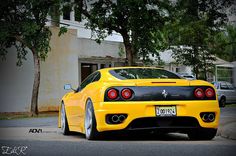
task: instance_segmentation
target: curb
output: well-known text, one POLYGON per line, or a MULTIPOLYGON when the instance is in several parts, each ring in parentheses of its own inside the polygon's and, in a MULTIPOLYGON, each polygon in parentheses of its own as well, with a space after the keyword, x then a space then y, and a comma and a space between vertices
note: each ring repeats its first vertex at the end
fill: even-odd
POLYGON ((220 136, 226 138, 234 140, 236 140, 236 122, 231 122, 233 123, 230 123, 226 125, 223 127, 222 128, 221 133, 220 131, 220 136))

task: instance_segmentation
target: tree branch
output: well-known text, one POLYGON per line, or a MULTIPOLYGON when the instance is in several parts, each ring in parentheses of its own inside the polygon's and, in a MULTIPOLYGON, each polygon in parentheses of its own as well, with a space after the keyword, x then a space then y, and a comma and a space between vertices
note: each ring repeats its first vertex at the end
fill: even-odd
POLYGON ((33 54, 37 52, 36 51, 35 48, 30 45, 23 40, 20 36, 17 35, 13 37, 17 40, 15 41, 17 41, 21 43, 27 47, 31 50, 33 54))
POLYGON ((92 17, 91 16, 88 11, 87 8, 88 7, 85 7, 83 2, 85 1, 83 0, 79 0, 78 3, 80 9, 82 14, 86 16, 88 18, 92 17), (84 10, 84 8, 85 8, 85 9, 84 10))

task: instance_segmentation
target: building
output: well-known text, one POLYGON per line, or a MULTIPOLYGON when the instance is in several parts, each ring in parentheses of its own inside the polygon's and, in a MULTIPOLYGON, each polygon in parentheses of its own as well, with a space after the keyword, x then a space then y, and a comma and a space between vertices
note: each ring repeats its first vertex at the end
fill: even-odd
POLYGON ((235 88, 236 86, 236 61, 232 62, 233 66, 234 64, 233 75, 233 83, 235 88))
MULTIPOLYGON (((81 21, 81 18, 77 19, 75 16, 75 12, 72 10, 63 13, 63 14, 60 18, 61 26, 65 26, 68 28, 68 32, 60 37, 58 37, 59 28, 52 26, 51 29, 53 35, 51 39, 51 52, 48 53, 48 57, 45 62, 41 62, 41 77, 39 95, 39 111, 53 111, 58 110, 61 98, 66 92, 63 88, 64 84, 70 83, 74 88, 77 88, 83 80, 86 77, 95 70, 107 67, 119 66, 123 66, 125 62, 124 56, 120 52, 124 47, 122 43, 123 41, 122 36, 114 32, 112 35, 107 37, 101 44, 97 44, 94 40, 94 37, 91 30, 85 29, 84 23, 87 21, 81 21)), ((33 83, 33 75, 34 71, 33 64, 33 57, 30 51, 27 55, 27 61, 23 62, 23 66, 19 67, 16 66, 16 51, 14 48, 10 48, 7 56, 7 61, 0 61, 0 91, 1 95, 0 102, 0 112, 28 112, 30 107, 33 83)), ((160 53, 160 57, 164 62, 164 69, 178 73, 191 73, 191 68, 182 65, 178 65, 171 56, 171 51, 167 51, 160 53)), ((51 18, 49 18, 48 26, 51 26, 51 18)))
MULTIPOLYGON (((64 14, 61 17, 61 21, 62 25, 66 25, 69 31, 60 37, 58 37, 59 29, 60 28, 51 26, 50 28, 53 34, 50 43, 51 49, 45 62, 41 62, 41 76, 39 94, 38 102, 39 106, 39 111, 53 111, 57 110, 62 96, 67 92, 63 90, 63 85, 69 83, 76 89, 79 85, 89 74, 98 69, 115 66, 123 66, 125 61, 124 56, 119 55, 119 52, 123 47, 121 35, 115 33, 108 37, 100 44, 96 43, 91 36, 92 32, 86 29, 85 30, 84 21, 76 21, 74 15, 73 11, 68 14, 64 14)), ((1 95, 0 104, 0 112, 28 112, 30 108, 34 74, 33 59, 32 53, 28 51, 27 60, 23 62, 23 66, 19 67, 16 66, 16 49, 10 48, 5 61, 0 61, 0 71, 1 75, 0 80, 0 91, 1 95)), ((48 24, 49 27, 51 25, 50 18, 48 24)))
POLYGON ((178 64, 172 56, 172 52, 171 50, 167 50, 163 52, 160 52, 160 58, 164 63, 163 67, 164 67, 165 70, 167 70, 171 71, 175 73, 189 73, 187 74, 192 75, 192 69, 191 67, 179 64, 178 64))

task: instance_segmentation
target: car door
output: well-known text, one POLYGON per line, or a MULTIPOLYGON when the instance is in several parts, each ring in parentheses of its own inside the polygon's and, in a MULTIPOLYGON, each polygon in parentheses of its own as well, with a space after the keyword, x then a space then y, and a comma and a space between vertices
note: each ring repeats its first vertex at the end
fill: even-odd
POLYGON ((69 124, 72 126, 80 126, 77 128, 81 128, 82 129, 81 125, 80 127, 83 117, 83 110, 82 103, 83 105, 85 101, 84 96, 83 97, 85 87, 92 82, 94 78, 97 74, 98 73, 94 73, 90 75, 81 83, 81 84, 78 88, 70 98, 70 105, 68 105, 68 108, 69 112, 67 116, 69 119, 69 124))
POLYGON ((235 89, 232 84, 231 84, 227 82, 226 83, 228 87, 228 91, 229 97, 228 96, 229 102, 236 102, 236 93, 235 89))
POLYGON ((79 91, 80 97, 78 99, 77 104, 78 102, 79 108, 79 113, 80 115, 79 117, 80 123, 81 121, 83 125, 84 112, 86 111, 84 111, 85 109, 85 105, 87 101, 90 91, 90 90, 94 90, 90 88, 91 89, 87 88, 91 85, 92 85, 92 83, 99 80, 100 78, 100 72, 98 72, 100 71, 96 72, 93 74, 91 76, 88 80, 88 81, 82 83, 80 87, 80 93, 79 91))
POLYGON ((219 93, 222 97, 224 95, 226 98, 226 102, 229 102, 230 101, 229 97, 230 99, 230 92, 227 84, 225 83, 227 82, 221 82, 220 85, 220 89, 219 93))

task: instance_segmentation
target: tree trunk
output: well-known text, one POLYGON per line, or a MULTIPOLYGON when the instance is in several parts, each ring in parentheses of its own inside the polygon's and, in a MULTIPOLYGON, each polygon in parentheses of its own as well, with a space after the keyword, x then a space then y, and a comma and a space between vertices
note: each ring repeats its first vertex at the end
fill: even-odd
POLYGON ((34 81, 32 93, 31 103, 31 107, 30 112, 31 116, 37 116, 38 114, 38 95, 39 91, 40 79, 40 60, 38 56, 36 51, 31 51, 33 52, 34 64, 34 81))
POLYGON ((199 70, 197 65, 195 65, 194 70, 195 76, 196 74, 196 79, 200 78, 199 77, 199 70))
POLYGON ((199 64, 198 66, 199 60, 198 51, 197 47, 193 46, 194 58, 194 63, 193 61, 194 65, 194 72, 196 76, 196 79, 200 78, 199 77, 199 64))
POLYGON ((207 81, 207 65, 206 61, 207 61, 203 50, 203 60, 204 64, 203 62, 204 68, 203 66, 204 76, 204 80, 207 81))
POLYGON ((122 35, 124 42, 126 53, 127 65, 129 66, 133 66, 134 64, 134 58, 132 45, 130 41, 129 36, 127 33, 122 33, 122 35))

